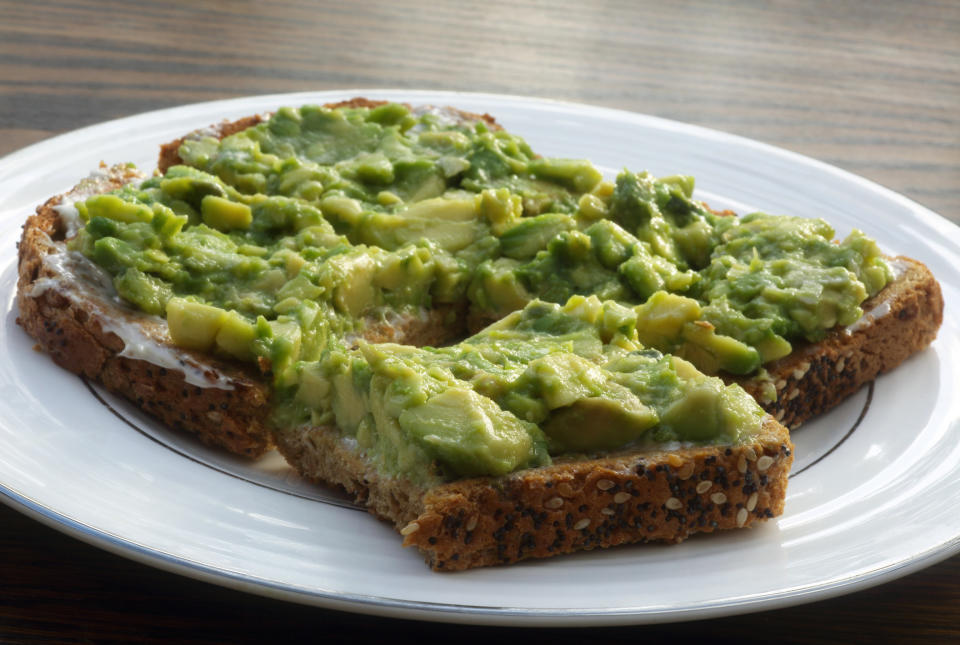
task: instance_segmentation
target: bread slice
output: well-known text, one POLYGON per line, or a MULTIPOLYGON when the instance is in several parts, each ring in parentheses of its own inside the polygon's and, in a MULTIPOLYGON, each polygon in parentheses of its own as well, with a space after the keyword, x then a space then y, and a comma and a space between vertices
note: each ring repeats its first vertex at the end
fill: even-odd
POLYGON ((66 238, 72 234, 76 215, 72 203, 144 178, 128 166, 105 167, 67 193, 47 200, 26 222, 19 246, 17 305, 19 309, 18 322, 61 367, 102 384, 110 390, 124 396, 168 426, 196 433, 204 442, 253 458, 263 454, 274 446, 266 423, 269 412, 269 384, 253 368, 175 347, 168 334, 166 322, 133 309, 122 302, 113 289, 108 275, 79 253, 66 250, 66 238))
MULTIPOLYGON (((258 457, 274 447, 268 426, 270 385, 259 371, 239 362, 222 360, 173 346, 165 322, 128 307, 115 293, 106 274, 80 254, 66 251, 66 240, 75 233, 77 215, 72 203, 145 179, 141 173, 126 165, 101 168, 68 192, 49 199, 26 221, 19 246, 18 322, 60 366, 100 383, 131 401, 170 427, 194 433, 205 443, 248 457, 258 457)), ((419 345, 441 344, 465 333, 465 308, 460 305, 443 305, 414 314, 368 319, 361 337, 371 342, 402 342, 419 345)), ((162 146, 157 164, 160 172, 181 161, 177 150, 186 138, 198 136, 224 137, 262 122, 265 116, 255 115, 201 129, 162 146)), ((387 102, 357 98, 327 107, 375 107, 387 102)), ((500 129, 491 116, 452 111, 459 118, 485 121, 491 128, 500 129)))
POLYGON ((928 346, 935 338, 942 321, 944 302, 939 284, 926 266, 915 260, 901 256, 890 260, 895 278, 883 289, 861 305, 865 315, 850 326, 834 329, 820 342, 795 344, 792 354, 764 366, 766 371, 751 377, 726 377, 727 382, 737 382, 760 403, 762 407, 789 428, 794 429, 809 419, 834 407, 878 376, 893 369, 911 356, 928 346))
POLYGON ((747 527, 782 513, 793 448, 786 428, 767 416, 760 433, 749 444, 724 446, 666 446, 661 449, 626 452, 589 460, 556 459, 554 465, 520 471, 498 478, 473 478, 425 488, 405 480, 382 475, 333 427, 303 427, 277 433, 279 451, 306 478, 341 486, 376 515, 394 524, 404 538, 404 545, 417 547, 435 571, 453 571, 639 542, 680 542, 695 533, 747 527))
MULTIPOLYGON (((157 166, 160 173, 165 173, 168 168, 183 162, 179 154, 180 147, 186 140, 201 137, 212 137, 220 139, 254 126, 269 118, 269 114, 248 116, 234 121, 224 121, 192 132, 171 142, 161 145, 157 166)), ((501 130, 502 128, 491 115, 474 113, 454 108, 443 108, 451 117, 466 122, 483 121, 492 130, 501 130)), ((356 97, 351 99, 333 103, 329 103, 324 106, 331 109, 342 108, 372 108, 389 103, 384 100, 373 100, 362 97, 356 97)))
MULTIPOLYGON (((131 401, 169 427, 194 433, 204 442, 253 459, 274 448, 269 421, 270 409, 270 381, 249 365, 179 348, 172 343, 166 321, 131 308, 118 297, 107 274, 79 253, 67 250, 66 240, 73 232, 75 213, 72 203, 143 179, 143 175, 126 165, 102 168, 68 192, 47 200, 25 224, 19 247, 17 300, 19 311, 18 322, 60 366, 99 383, 131 401)), ((443 305, 416 315, 407 314, 367 320, 362 337, 371 342, 402 342, 420 345, 443 342, 463 333, 462 306, 443 305)))

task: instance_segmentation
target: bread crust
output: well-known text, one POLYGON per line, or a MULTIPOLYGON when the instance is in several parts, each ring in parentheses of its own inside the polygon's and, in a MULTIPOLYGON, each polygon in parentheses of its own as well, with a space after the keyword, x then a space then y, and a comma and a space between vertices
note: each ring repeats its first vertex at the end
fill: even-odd
POLYGON ((895 272, 895 279, 879 292, 861 305, 865 315, 851 326, 834 329, 820 342, 796 344, 790 355, 764 366, 767 374, 749 377, 726 377, 726 381, 738 383, 761 404, 764 409, 789 428, 795 429, 808 420, 831 409, 881 374, 889 371, 929 345, 935 338, 942 321, 944 304, 940 286, 927 267, 916 260, 900 256, 890 260, 895 272), (776 397, 770 401, 765 394, 775 387, 776 397))
POLYGON ((693 534, 748 527, 782 513, 793 450, 787 429, 767 416, 757 437, 741 445, 701 446, 626 452, 594 459, 557 459, 553 466, 528 469, 497 478, 473 478, 427 487, 378 473, 357 449, 356 444, 331 427, 293 429, 277 434, 278 450, 308 479, 338 484, 379 517, 393 523, 404 537, 404 545, 418 548, 434 571, 453 571, 639 542, 680 542, 693 534))

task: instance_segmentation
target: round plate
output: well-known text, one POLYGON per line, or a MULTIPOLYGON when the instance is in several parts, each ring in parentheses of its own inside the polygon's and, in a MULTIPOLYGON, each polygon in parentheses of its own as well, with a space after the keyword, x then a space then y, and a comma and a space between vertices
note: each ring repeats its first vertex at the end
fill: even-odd
POLYGON ((391 616, 466 623, 542 625, 623 624, 693 619, 779 607, 850 592, 909 573, 960 551, 960 515, 943 510, 960 507, 960 428, 958 302, 960 233, 954 225, 901 196, 823 163, 735 136, 642 115, 587 106, 507 96, 434 92, 357 90, 244 98, 163 110, 89 127, 39 143, 0 160, 0 353, 0 499, 54 527, 110 551, 175 572, 246 591, 326 607, 391 616), (717 207, 825 217, 842 236, 855 227, 876 238, 887 253, 908 255, 927 263, 943 285, 947 306, 943 327, 934 345, 840 406, 794 433, 797 457, 784 515, 755 529, 697 536, 680 545, 637 545, 453 574, 432 573, 389 526, 356 509, 336 493, 301 483, 275 454, 252 464, 204 448, 190 438, 171 433, 132 407, 52 364, 15 323, 16 243, 24 218, 46 198, 68 189, 103 161, 155 167, 158 145, 207 124, 290 105, 330 102, 359 95, 489 112, 543 155, 590 158, 611 177, 621 168, 648 169, 656 175, 693 174, 698 179, 698 196, 717 207))

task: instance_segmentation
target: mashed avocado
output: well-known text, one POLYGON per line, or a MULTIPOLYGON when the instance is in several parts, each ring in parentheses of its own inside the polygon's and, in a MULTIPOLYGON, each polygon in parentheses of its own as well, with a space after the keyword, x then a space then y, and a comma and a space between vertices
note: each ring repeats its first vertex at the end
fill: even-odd
MULTIPOLYGON (((823 220, 753 214, 738 218, 714 213, 693 198, 693 179, 683 176, 660 178, 625 170, 609 182, 587 161, 538 157, 521 138, 478 121, 388 104, 372 108, 283 108, 261 124, 224 138, 188 138, 178 151, 184 163, 148 180, 77 204, 84 226, 71 244, 109 272, 121 297, 148 313, 166 317, 174 343, 267 366, 274 382, 278 424, 335 423, 392 472, 442 477, 503 473, 549 461, 550 455, 606 451, 645 442, 682 441, 729 442, 754 428, 758 411, 743 394, 699 372, 747 374, 790 352, 793 340, 817 340, 829 329, 858 319, 862 301, 886 285, 891 273, 874 243, 856 231, 839 244, 823 220), (473 319, 503 321, 454 346, 436 349, 348 343, 371 321, 402 314, 416 316, 441 305, 468 309, 473 319)), ((465 335, 463 316, 448 327, 449 340, 465 335)))
POLYGON ((637 340, 634 314, 614 302, 574 295, 564 306, 537 300, 477 334, 449 347, 440 348, 361 343, 354 350, 335 342, 319 361, 303 367, 312 375, 300 384, 287 410, 287 423, 335 424, 377 460, 381 470, 418 478, 505 474, 519 468, 549 464, 553 455, 592 454, 665 442, 738 443, 758 431, 764 412, 739 386, 726 386, 719 378, 706 376, 682 359, 644 348, 637 340))

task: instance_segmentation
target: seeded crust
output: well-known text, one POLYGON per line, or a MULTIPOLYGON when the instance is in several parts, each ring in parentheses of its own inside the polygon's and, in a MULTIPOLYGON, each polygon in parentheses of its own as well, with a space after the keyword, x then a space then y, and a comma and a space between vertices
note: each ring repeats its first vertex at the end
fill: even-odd
POLYGON ((926 266, 915 260, 901 256, 893 259, 892 264, 899 273, 896 279, 873 297, 861 305, 865 316, 851 327, 834 329, 823 341, 797 345, 790 355, 765 366, 768 377, 726 378, 742 385, 767 411, 789 428, 795 429, 805 421, 834 407, 879 375, 892 370, 908 358, 926 347, 935 339, 943 317, 943 300, 940 286, 926 266), (772 383, 776 390, 776 400, 766 402, 762 391, 772 383))
POLYGON ((793 448, 787 429, 768 416, 754 441, 736 446, 703 446, 664 451, 635 451, 594 459, 557 461, 555 465, 521 471, 499 478, 472 478, 425 488, 406 480, 382 475, 360 454, 354 442, 342 439, 338 431, 330 427, 301 428, 277 433, 278 449, 306 478, 339 485, 380 518, 392 522, 404 537, 404 545, 417 547, 435 571, 453 571, 639 542, 679 542, 694 534, 750 526, 782 513, 793 448))

